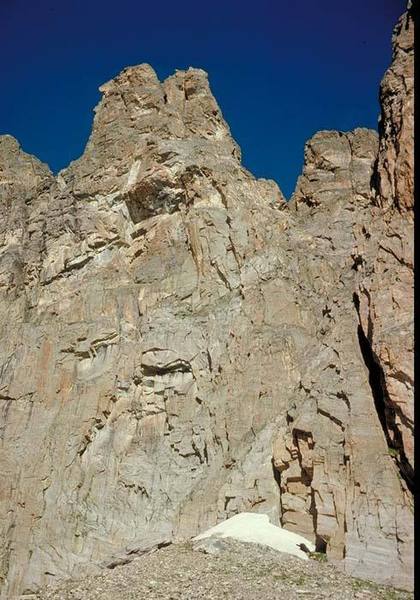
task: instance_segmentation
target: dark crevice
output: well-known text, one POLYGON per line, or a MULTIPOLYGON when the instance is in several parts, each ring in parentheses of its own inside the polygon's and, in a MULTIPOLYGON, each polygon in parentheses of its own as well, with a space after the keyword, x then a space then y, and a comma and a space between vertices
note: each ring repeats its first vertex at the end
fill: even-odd
POLYGON ((315 546, 315 551, 319 553, 323 553, 325 554, 327 550, 327 543, 325 539, 318 535, 316 535, 315 546))
POLYGON ((170 373, 179 372, 188 373, 192 373, 192 368, 190 363, 181 359, 178 359, 174 361, 165 365, 150 365, 142 364, 142 372, 144 376, 148 376, 163 375, 170 373))
POLYGON ((154 551, 171 545, 172 541, 162 541, 144 550, 142 549, 135 549, 127 551, 124 555, 114 557, 108 562, 102 565, 111 570, 122 565, 130 563, 135 559, 143 555, 146 555, 154 551))
MULTIPOLYGON (((375 160, 374 168, 373 168, 370 180, 370 188, 374 191, 372 203, 377 206, 380 204, 379 198, 380 182, 380 175, 378 166, 379 162, 379 157, 377 156, 375 160)), ((384 134, 383 119, 382 113, 378 125, 378 132, 381 139, 384 134)))
POLYGON ((280 521, 280 525, 283 526, 283 513, 282 500, 281 479, 281 474, 280 470, 276 467, 274 460, 274 458, 271 458, 271 462, 273 474, 274 478, 279 490, 279 495, 280 521))
POLYGON ((305 486, 310 487, 312 482, 313 476, 313 467, 304 467, 302 463, 303 463, 301 451, 300 452, 299 440, 304 441, 309 447, 313 448, 313 443, 312 434, 308 432, 303 431, 293 427, 292 433, 294 446, 297 449, 299 465, 301 469, 301 474, 300 479, 305 486))
POLYGON ((311 488, 311 498, 310 507, 308 513, 312 516, 313 526, 313 530, 317 539, 318 536, 317 531, 318 526, 317 522, 318 518, 318 513, 316 508, 315 495, 313 488, 311 488))
POLYGON ((396 409, 390 400, 386 385, 384 372, 379 360, 371 345, 373 324, 369 318, 368 325, 368 333, 367 336, 361 324, 360 313, 360 301, 358 295, 354 293, 353 298, 354 304, 359 318, 358 333, 359 344, 364 361, 369 373, 369 382, 371 389, 375 407, 388 446, 389 452, 397 465, 401 477, 405 482, 409 490, 413 493, 414 489, 414 471, 406 456, 401 432, 398 427, 396 421, 396 409))
POLYGON ((337 425, 343 432, 345 428, 342 421, 339 419, 335 417, 326 411, 323 410, 318 407, 317 410, 318 414, 319 414, 327 418, 337 425))
POLYGON ((353 270, 358 271, 359 267, 360 267, 363 265, 364 261, 363 257, 360 255, 355 255, 351 258, 353 258, 353 264, 351 268, 353 270))
POLYGON ((276 467, 274 463, 274 459, 272 457, 271 461, 274 478, 280 490, 281 484, 281 480, 280 472, 276 467))
POLYGON ((311 486, 311 502, 309 510, 309 514, 312 516, 313 524, 313 528, 315 535, 315 552, 325 554, 327 554, 328 542, 325 538, 318 533, 318 512, 316 507, 315 496, 315 491, 311 486))

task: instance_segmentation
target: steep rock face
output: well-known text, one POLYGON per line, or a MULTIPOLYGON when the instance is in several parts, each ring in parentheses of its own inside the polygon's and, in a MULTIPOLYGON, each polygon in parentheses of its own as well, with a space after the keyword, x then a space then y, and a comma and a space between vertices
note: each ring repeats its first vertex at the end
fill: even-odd
POLYGON ((400 18, 393 32, 393 53, 392 62, 383 79, 380 88, 381 115, 380 128, 380 145, 377 170, 377 183, 379 204, 383 207, 393 206, 403 213, 407 211, 412 213, 414 200, 413 160, 414 124, 414 32, 413 9, 409 1, 409 8, 400 18))
MULTIPOLYGON (((333 545, 329 527, 343 544, 328 553, 338 557, 342 547, 345 566, 351 572, 368 573, 372 569, 383 571, 394 565, 397 581, 401 555, 398 540, 404 540, 405 561, 410 565, 412 529, 411 491, 413 482, 413 156, 413 23, 410 10, 398 21, 393 38, 393 61, 382 82, 380 96, 382 111, 378 153, 374 170, 369 172, 369 157, 376 155, 375 141, 360 129, 347 136, 334 132, 318 133, 306 146, 304 171, 293 197, 292 206, 302 218, 301 227, 313 232, 314 239, 323 241, 322 263, 328 257, 343 254, 349 259, 343 274, 355 271, 354 289, 345 286, 343 311, 338 318, 326 303, 325 314, 338 320, 341 331, 337 337, 342 342, 346 339, 345 326, 349 313, 354 317, 348 335, 355 331, 354 314, 351 297, 359 320, 358 333, 361 354, 370 374, 368 378, 377 415, 376 428, 365 429, 368 421, 363 415, 359 423, 351 423, 349 430, 359 448, 365 437, 365 462, 359 465, 370 489, 366 489, 343 445, 344 463, 349 463, 356 491, 352 498, 351 485, 338 484, 338 490, 350 492, 350 502, 326 502, 327 508, 323 507, 325 494, 313 474, 323 470, 319 465, 320 439, 304 471, 306 480, 306 517, 310 531, 310 515, 314 518, 320 545, 333 545), (387 483, 386 469, 380 474, 371 465, 380 463, 379 455, 384 437, 399 474, 399 482, 387 483), (381 494, 381 487, 394 486, 391 496, 400 500, 394 504, 381 494), (385 558, 391 550, 390 538, 397 539, 395 562, 385 558), (382 535, 373 534, 372 543, 368 541, 372 524, 382 535), (346 535, 338 534, 340 521, 345 523, 346 535), (359 504, 366 503, 377 507, 374 511, 359 504), (370 189, 371 175, 376 188, 370 189)), ((280 468, 284 469, 282 489, 287 493, 294 490, 293 470, 295 464, 284 450, 284 442, 280 447, 280 468)), ((292 420, 288 428, 288 451, 300 452, 301 443, 296 437, 296 426, 292 420)), ((289 517, 296 531, 303 532, 303 516, 285 512, 282 517, 286 524, 289 517)), ((366 410, 365 402, 361 407, 350 405, 351 418, 355 420, 360 409, 366 410)), ((314 423, 305 432, 315 446, 314 423)), ((339 413, 330 403, 326 412, 337 420, 339 413)), ((330 430, 326 429, 325 444, 331 453, 330 430)), ((307 418, 309 410, 303 406, 300 418, 307 418)), ((320 392, 324 396, 329 383, 324 382, 320 392)), ((359 383, 352 390, 362 391, 359 383)), ((405 572, 409 578, 411 566, 405 572)), ((322 474, 321 481, 329 478, 322 474)))
MULTIPOLYGON (((145 542, 189 537, 240 511, 263 511, 273 521, 309 537, 334 560, 355 574, 410 587, 412 576, 411 499, 401 475, 401 462, 408 454, 409 440, 398 442, 398 459, 389 454, 389 435, 380 415, 362 336, 375 305, 365 305, 362 287, 378 298, 380 270, 376 241, 389 229, 384 190, 375 200, 370 183, 392 152, 392 139, 377 138, 376 133, 361 128, 351 133, 320 132, 307 144, 304 170, 289 208, 274 182, 254 179, 240 164, 240 152, 209 89, 205 72, 195 69, 177 73, 161 84, 150 66, 130 67, 100 89, 103 94, 84 155, 54 178, 46 167, 22 151, 10 135, 0 138, 0 185, 2 220, 0 266, 0 400, 3 412, 0 466, 3 482, 0 509, 2 543, 1 570, 4 598, 36 588, 56 578, 97 569, 145 542)), ((400 361, 405 361, 411 332, 407 321, 407 337, 386 337, 388 348, 400 348, 400 361)), ((371 352, 385 339, 379 326, 366 341, 371 352)), ((395 204, 394 222, 403 217, 395 204)), ((384 111, 384 128, 393 115, 384 111)))
MULTIPOLYGON (((48 189, 54 180, 49 168, 33 157, 21 151, 19 145, 15 139, 10 136, 0 136, 0 204, 1 208, 0 235, 1 252, 0 257, 0 293, 2 299, 15 295, 22 290, 25 283, 23 275, 23 240, 26 234, 26 225, 28 213, 31 209, 31 199, 41 197, 44 190, 48 189)), ((2 304, 0 310, 4 310, 6 306, 2 304)), ((35 245, 33 240, 31 246, 35 245)))
POLYGON ((412 511, 410 494, 402 489, 398 467, 391 458, 378 413, 375 394, 360 338, 358 293, 361 263, 359 236, 371 219, 373 197, 370 183, 376 158, 378 141, 375 132, 359 129, 351 133, 319 132, 306 144, 305 167, 291 202, 291 208, 298 215, 298 222, 291 235, 290 245, 305 267, 299 271, 306 306, 312 306, 313 314, 318 316, 315 335, 306 351, 301 381, 274 447, 274 463, 279 472, 283 525, 307 537, 312 535, 319 550, 325 550, 332 560, 341 561, 349 573, 408 584, 412 568, 412 511), (310 247, 310 257, 302 245, 304 239, 310 247))
MULTIPOLYGON (((292 512, 283 512, 283 523, 302 533, 311 531, 311 517, 320 548, 327 542, 327 553, 338 558, 342 550, 345 568, 350 572, 369 575, 374 568, 385 580, 394 568, 393 580, 397 582, 402 569, 407 582, 412 575, 412 551, 413 420, 413 155, 413 21, 410 9, 398 22, 393 37, 393 61, 382 82, 380 96, 382 111, 378 152, 374 168, 369 173, 369 161, 376 153, 374 138, 361 130, 345 135, 335 132, 321 132, 308 142, 305 151, 305 167, 296 189, 291 206, 301 218, 300 227, 311 231, 317 248, 310 258, 314 261, 336 260, 339 255, 347 257, 347 265, 342 269, 343 261, 336 266, 336 273, 342 272, 346 280, 351 271, 356 272, 350 286, 345 284, 341 301, 337 284, 332 311, 326 295, 325 316, 339 322, 338 341, 342 343, 355 332, 354 309, 357 315, 360 352, 368 372, 368 380, 377 417, 375 426, 368 425, 366 401, 359 405, 346 399, 350 418, 338 456, 349 469, 351 483, 330 482, 333 460, 320 457, 324 446, 332 454, 331 428, 318 429, 320 417, 309 419, 310 410, 303 404, 298 414, 298 425, 294 413, 288 419, 287 434, 277 441, 274 457, 281 472, 282 499, 291 497, 292 512), (300 494, 307 502, 298 509, 295 496, 297 463, 301 469, 300 494), (380 466, 380 456, 384 438, 395 465, 380 466), (349 438, 360 449, 365 444, 362 454, 352 458, 346 450, 349 438), (396 467, 400 476, 396 480, 390 473, 396 467), (388 489, 390 496, 384 495, 380 489, 388 489), (376 185, 370 190, 370 179, 376 185), (351 325, 346 334, 346 323, 351 325), (389 503, 391 497, 399 500, 389 503)), ((318 398, 318 413, 328 414, 343 429, 343 418, 331 401, 320 410, 318 398)), ((319 394, 325 404, 329 383, 324 378, 319 394)), ((314 398, 314 387, 307 384, 305 391, 314 398)), ((363 385, 357 384, 350 389, 360 393, 363 385)), ((312 366, 310 373, 313 381, 317 370, 312 366)), ((337 356, 344 353, 335 345, 337 356)), ((343 356, 351 356, 348 348, 343 356)))
POLYGON ((368 245, 371 258, 363 269, 364 277, 360 285, 361 320, 365 335, 372 347, 373 359, 379 366, 384 407, 384 428, 390 444, 394 449, 400 469, 407 485, 412 489, 414 472, 413 426, 414 422, 414 346, 413 333, 414 295, 413 291, 414 239, 413 189, 414 185, 414 126, 413 122, 414 88, 414 28, 412 12, 410 8, 398 21, 393 38, 393 60, 381 84, 380 96, 382 111, 380 127, 380 142, 376 171, 377 189, 375 201, 378 207, 372 210, 372 222, 369 228, 372 239, 359 241, 361 249, 368 245))
POLYGON ((296 344, 290 339, 300 312, 293 306, 280 320, 276 315, 293 294, 293 285, 277 276, 287 259, 278 234, 289 218, 277 208, 284 200, 274 183, 256 180, 240 166, 236 147, 210 93, 204 72, 193 70, 178 74, 161 86, 149 67, 141 66, 125 72, 105 88, 86 155, 57 177, 43 194, 34 193, 28 201, 21 244, 23 287, 4 291, 1 357, 4 418, 2 469, 7 483, 2 504, 3 564, 7 595, 38 585, 53 577, 73 573, 79 564, 100 564, 124 547, 148 537, 188 536, 237 511, 261 507, 278 522, 279 492, 271 467, 271 437, 276 417, 286 410, 287 392, 295 387, 299 351, 304 342, 298 329, 296 344), (278 364, 283 364, 281 386, 285 393, 279 395, 278 364), (179 122, 175 132, 167 131, 176 113, 179 122), (123 81, 132 80, 136 93, 123 81), (8 316, 17 313, 11 328, 8 316), (121 91, 110 101, 115 86, 121 91), (134 140, 124 151, 124 140, 134 140))

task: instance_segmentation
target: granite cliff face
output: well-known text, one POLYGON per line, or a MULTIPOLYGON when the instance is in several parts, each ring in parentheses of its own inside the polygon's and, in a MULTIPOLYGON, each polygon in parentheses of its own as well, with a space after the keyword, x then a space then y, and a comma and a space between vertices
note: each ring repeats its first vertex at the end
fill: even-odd
POLYGON ((375 255, 364 272, 365 276, 360 286, 362 311, 362 325, 372 347, 375 361, 381 367, 381 385, 384 393, 385 413, 384 429, 389 441, 397 448, 399 466, 409 486, 413 487, 414 463, 413 432, 414 408, 413 387, 414 383, 413 332, 414 299, 413 295, 414 219, 413 207, 414 199, 414 152, 413 143, 414 121, 414 42, 413 19, 410 11, 399 20, 394 33, 393 61, 382 82, 380 93, 382 111, 380 125, 380 143, 375 174, 377 179, 375 204, 379 207, 373 211, 372 235, 376 234, 375 255))
POLYGON ((104 86, 85 154, 56 177, 9 136, 0 136, 0 306, 1 498, 0 507, 2 544, 0 568, 4 598, 14 597, 62 577, 97 570, 154 539, 158 545, 190 537, 239 511, 263 511, 272 520, 313 540, 330 559, 357 576, 408 588, 412 587, 412 425, 413 405, 412 328, 413 50, 411 14, 406 13, 395 29, 393 62, 381 85, 381 131, 319 132, 306 144, 304 169, 291 202, 286 203, 275 182, 256 179, 241 166, 239 150, 210 91, 205 72, 195 69, 177 72, 161 84, 149 65, 128 68, 104 86))

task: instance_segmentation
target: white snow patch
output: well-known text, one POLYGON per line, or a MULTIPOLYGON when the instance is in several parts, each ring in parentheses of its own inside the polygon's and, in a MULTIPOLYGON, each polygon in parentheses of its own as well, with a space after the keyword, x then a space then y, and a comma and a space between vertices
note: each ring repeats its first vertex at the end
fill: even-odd
POLYGON ((304 544, 310 552, 315 552, 315 545, 302 536, 277 526, 270 523, 267 515, 255 513, 240 513, 213 527, 192 539, 194 542, 211 538, 233 538, 244 542, 255 543, 268 546, 278 551, 296 556, 303 559, 308 559, 307 553, 300 549, 299 545, 304 544))

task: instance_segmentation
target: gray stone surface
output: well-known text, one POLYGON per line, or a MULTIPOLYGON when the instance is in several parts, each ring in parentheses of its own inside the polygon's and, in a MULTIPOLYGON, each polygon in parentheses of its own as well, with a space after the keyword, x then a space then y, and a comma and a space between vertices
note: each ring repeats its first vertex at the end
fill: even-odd
POLYGON ((0 136, 0 392, 1 420, 0 575, 5 599, 32 592, 56 579, 91 572, 127 554, 127 548, 189 538, 242 510, 266 513, 271 521, 306 536, 347 572, 409 589, 412 585, 412 504, 410 486, 412 391, 412 278, 411 215, 412 148, 411 27, 406 14, 396 29, 394 59, 382 86, 382 124, 379 138, 374 131, 319 132, 306 145, 304 169, 289 207, 274 182, 255 178, 240 165, 240 152, 209 89, 206 74, 200 70, 179 71, 161 84, 149 65, 130 67, 104 86, 85 154, 54 178, 47 167, 23 151, 11 136, 0 136), (391 133, 396 119, 403 123, 401 140, 391 133))

